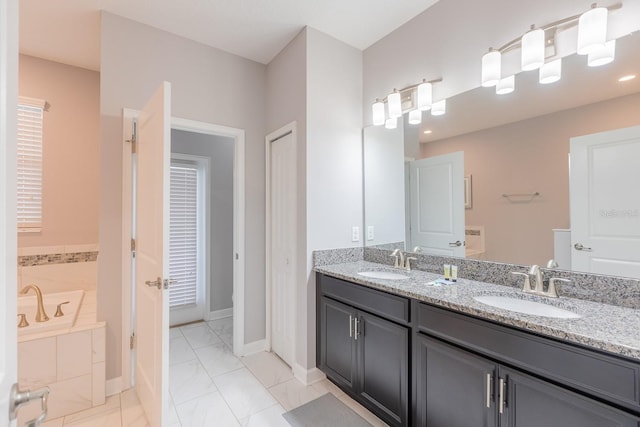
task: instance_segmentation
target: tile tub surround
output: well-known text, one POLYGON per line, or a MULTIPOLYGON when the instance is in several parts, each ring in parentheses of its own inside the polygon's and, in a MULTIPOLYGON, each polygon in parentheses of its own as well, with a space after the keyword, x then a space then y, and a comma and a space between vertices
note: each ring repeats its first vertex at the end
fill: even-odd
POLYGON ((315 266, 315 271, 384 291, 412 298, 463 313, 468 314, 573 343, 582 345, 640 361, 640 310, 566 297, 555 299, 524 294, 518 289, 512 287, 459 278, 457 284, 439 287, 427 286, 428 282, 442 277, 441 275, 417 270, 402 273, 410 276, 409 280, 383 280, 366 278, 357 274, 361 271, 381 270, 399 271, 391 267, 367 261, 356 262, 319 266, 315 266), (542 302, 572 311, 581 315, 580 319, 560 319, 522 314, 492 307, 475 301, 472 297, 481 295, 497 295, 542 302))
MULTIPOLYGON (((96 322, 96 298, 95 291, 88 291, 85 295, 74 326, 63 330, 42 332, 38 334, 18 337, 18 377, 22 388, 33 389, 48 385, 51 391, 49 402, 49 418, 52 419, 104 404, 105 400, 105 322, 96 322)), ((35 418, 39 413, 39 405, 27 405, 19 414, 19 425, 24 425, 25 421, 35 418)))

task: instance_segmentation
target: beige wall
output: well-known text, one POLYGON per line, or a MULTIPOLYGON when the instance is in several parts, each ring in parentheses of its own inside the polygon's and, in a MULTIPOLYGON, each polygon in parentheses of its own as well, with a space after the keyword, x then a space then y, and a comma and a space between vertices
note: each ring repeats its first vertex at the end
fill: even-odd
POLYGON ((238 128, 245 130, 245 206, 246 214, 245 259, 245 343, 251 343, 265 338, 264 247, 264 173, 265 100, 266 66, 108 13, 103 13, 101 21, 101 100, 100 105, 101 125, 100 160, 100 253, 98 279, 98 318, 107 321, 107 379, 121 376, 122 317, 128 313, 122 313, 121 276, 122 272, 121 249, 122 221, 121 207, 122 163, 122 108, 140 109, 164 79, 172 84, 172 116, 238 128))
POLYGON ((18 243, 20 247, 90 244, 98 242, 98 220, 99 198, 98 194, 99 160, 99 105, 100 73, 33 57, 21 55, 19 61, 19 96, 43 99, 51 105, 44 116, 43 159, 43 220, 42 231, 38 233, 19 233, 18 243))
POLYGON ((569 187, 568 166, 569 138, 640 124, 640 93, 619 98, 468 134, 422 145, 420 157, 428 157, 458 151, 465 151, 465 175, 471 174, 473 178, 473 208, 466 211, 466 225, 485 225, 486 251, 485 259, 520 264, 546 264, 547 260, 553 257, 553 228, 569 228, 569 187), (504 193, 528 193, 537 191, 542 194, 530 202, 510 203, 500 195, 504 193))

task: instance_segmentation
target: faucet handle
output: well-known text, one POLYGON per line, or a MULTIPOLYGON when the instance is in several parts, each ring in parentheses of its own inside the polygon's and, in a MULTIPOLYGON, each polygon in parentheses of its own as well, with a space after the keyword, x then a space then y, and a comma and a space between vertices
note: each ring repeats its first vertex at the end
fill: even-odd
POLYGON ((26 318, 26 314, 22 313, 20 313, 18 314, 19 320, 18 327, 21 328, 29 326, 29 323, 26 318))
POLYGON ((60 317, 64 316, 64 314, 62 310, 62 305, 71 303, 69 302, 71 301, 65 301, 57 305, 56 313, 55 313, 54 317, 60 317))
POLYGON ((557 292, 556 286, 556 282, 561 282, 570 283, 571 281, 572 280, 561 278, 550 278, 548 287, 547 291, 547 295, 551 297, 558 298, 559 296, 557 292))
POLYGON ((522 287, 523 292, 531 292, 531 288, 530 275, 526 273, 518 272, 511 272, 511 274, 520 276, 524 276, 525 280, 524 281, 523 289, 522 287))
POLYGON ((405 259, 405 264, 404 266, 405 270, 409 271, 411 270, 411 266, 410 261, 412 260, 417 261, 417 258, 415 257, 407 256, 405 259))
POLYGON ((394 268, 398 268, 400 267, 399 260, 400 255, 400 251, 399 249, 395 249, 390 255, 390 257, 395 257, 394 268))

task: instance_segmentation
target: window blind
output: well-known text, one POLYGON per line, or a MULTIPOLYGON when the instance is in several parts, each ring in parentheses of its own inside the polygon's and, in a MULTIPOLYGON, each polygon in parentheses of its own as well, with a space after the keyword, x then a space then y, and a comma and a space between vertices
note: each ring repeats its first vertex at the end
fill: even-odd
POLYGON ((176 281, 170 288, 169 306, 174 307, 196 303, 197 299, 198 236, 197 232, 198 180, 198 171, 196 165, 170 166, 170 239, 169 262, 170 277, 176 281))
POLYGON ((42 223, 42 169, 43 147, 43 119, 45 102, 35 99, 20 97, 18 107, 17 140, 17 215, 18 231, 40 231, 42 223))

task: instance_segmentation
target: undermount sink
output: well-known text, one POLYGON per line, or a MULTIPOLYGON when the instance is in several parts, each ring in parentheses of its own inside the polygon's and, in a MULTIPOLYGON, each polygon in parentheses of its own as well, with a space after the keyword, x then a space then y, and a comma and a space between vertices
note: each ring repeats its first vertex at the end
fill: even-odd
POLYGON ((481 303, 495 307, 511 311, 527 314, 545 317, 569 319, 580 318, 581 316, 571 311, 567 310, 543 303, 502 296, 492 296, 488 295, 474 297, 475 300, 481 303))
POLYGON ((359 275, 370 278, 382 279, 391 280, 402 280, 409 279, 409 276, 397 273, 385 271, 365 271, 363 272, 358 272, 359 275))

